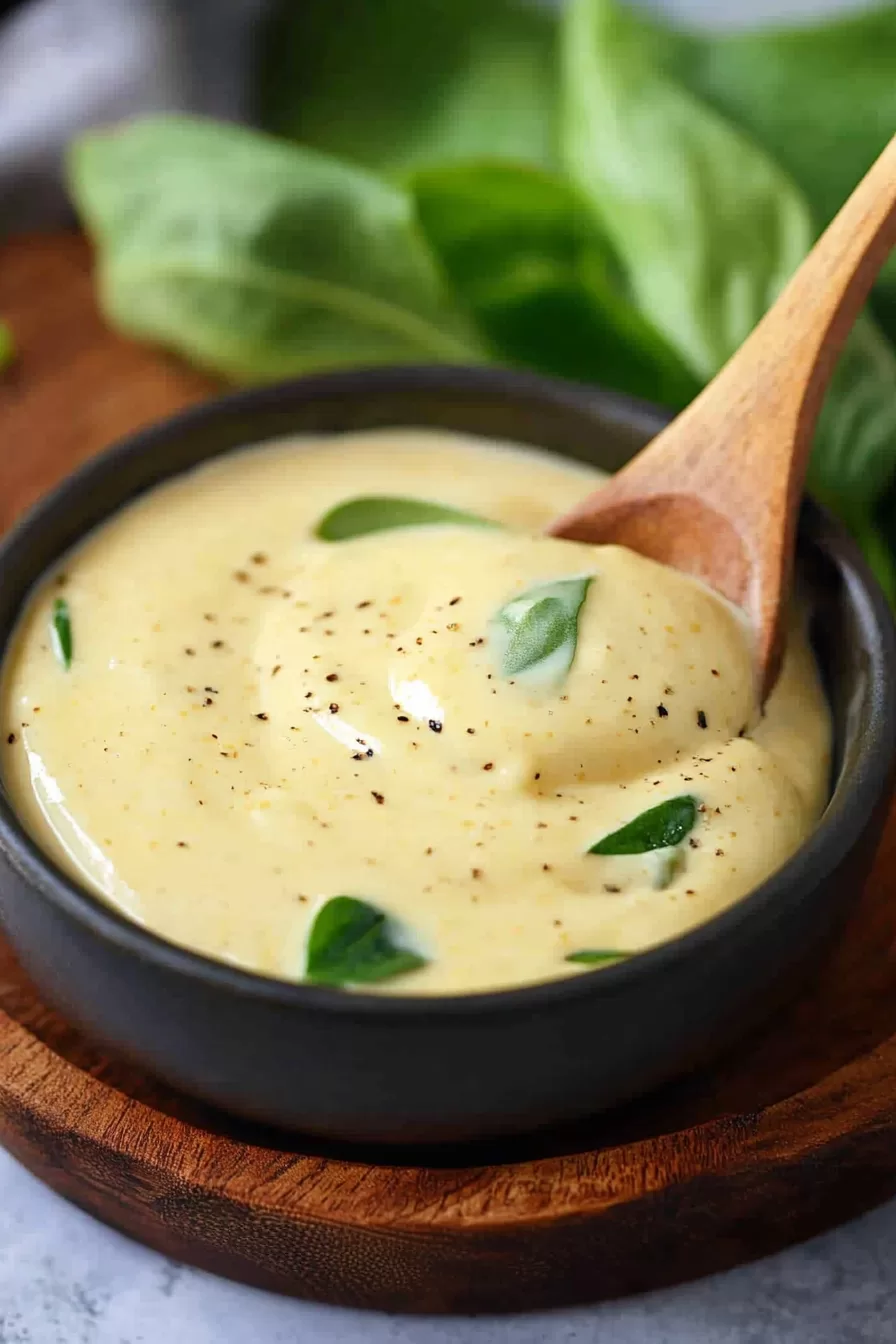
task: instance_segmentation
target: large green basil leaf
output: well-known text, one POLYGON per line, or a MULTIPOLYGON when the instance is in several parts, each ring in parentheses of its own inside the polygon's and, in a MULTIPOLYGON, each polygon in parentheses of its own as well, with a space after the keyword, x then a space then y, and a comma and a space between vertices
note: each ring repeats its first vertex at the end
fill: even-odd
POLYGON ((305 979, 312 983, 340 986, 375 982, 409 972, 426 964, 423 957, 394 943, 385 914, 365 901, 350 896, 339 896, 329 899, 316 915, 308 937, 305 979))
POLYGON ((563 178, 525 165, 483 160, 425 168, 410 178, 423 230, 453 288, 502 357, 547 372, 604 385, 679 409, 699 391, 699 382, 633 302, 609 242, 581 193, 563 178))
POLYGON ((264 27, 259 85, 260 116, 267 129, 391 175, 423 163, 483 154, 545 164, 553 158, 555 134, 555 17, 517 0, 298 0, 280 0, 264 27))
POLYGON ((771 153, 805 193, 819 224, 827 224, 893 135, 896 121, 896 5, 885 4, 793 26, 779 23, 745 31, 671 34, 658 24, 658 36, 677 73, 689 87, 754 136, 771 153))
POLYGON ((314 529, 314 535, 325 542, 340 542, 380 531, 413 526, 447 524, 484 527, 497 527, 492 521, 437 502, 390 496, 370 496, 356 498, 340 503, 321 518, 314 529))
POLYGON ((808 210, 797 189, 766 153, 663 71, 639 22, 614 0, 570 0, 564 16, 562 48, 563 84, 561 143, 568 171, 587 194, 624 263, 641 309, 702 379, 709 379, 740 345, 807 252, 814 236, 808 210))
POLYGON ((577 647, 579 615, 592 580, 591 575, 556 580, 535 586, 510 601, 499 610, 491 624, 492 639, 498 653, 502 675, 507 678, 531 674, 539 680, 552 683, 562 680, 571 667, 577 647))
POLYGON ((588 849, 587 853, 601 855, 631 855, 669 848, 679 844, 689 833, 696 823, 699 804, 697 799, 688 794, 670 799, 641 813, 630 822, 606 836, 588 849))
MULTIPOLYGON (((627 268, 642 308, 702 378, 709 379, 741 344, 814 241, 816 222, 801 191, 755 142, 675 78, 693 64, 691 40, 623 8, 614 0, 569 0, 564 33, 564 142, 569 168, 587 190, 627 268)), ((817 428, 809 485, 858 535, 885 589, 896 594, 896 568, 875 526, 874 510, 896 473, 896 354, 868 315, 858 321, 832 380, 817 428)))
POLYGON ((108 318, 125 333, 169 346, 199 364, 240 380, 265 380, 338 365, 478 358, 483 353, 450 300, 414 218, 412 203, 406 193, 358 169, 244 129, 186 117, 152 117, 109 131, 87 133, 76 141, 68 162, 74 198, 98 247, 101 298, 108 318))

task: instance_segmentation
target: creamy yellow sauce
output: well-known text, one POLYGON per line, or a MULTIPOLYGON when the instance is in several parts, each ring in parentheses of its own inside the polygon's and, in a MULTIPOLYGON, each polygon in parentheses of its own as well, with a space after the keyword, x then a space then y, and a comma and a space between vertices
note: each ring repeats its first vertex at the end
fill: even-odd
POLYGON ((564 958, 584 948, 632 953, 675 936, 734 902, 780 866, 810 833, 827 799, 830 720, 807 641, 795 624, 782 676, 760 718, 748 637, 737 612, 692 580, 620 548, 586 546, 536 535, 592 487, 598 473, 552 456, 429 431, 395 430, 269 445, 228 455, 147 494, 88 537, 33 594, 6 662, 2 695, 4 780, 27 827, 60 866, 140 923, 179 944, 265 974, 300 980, 310 922, 329 897, 345 894, 368 900, 390 917, 398 938, 426 958, 426 966, 371 987, 388 993, 452 993, 512 986, 581 972, 564 958), (534 585, 566 576, 589 576, 572 666, 558 681, 502 676, 496 611, 534 585), (331 544, 311 532, 325 512, 346 498, 383 493, 439 501, 484 515, 503 527, 432 526, 398 529, 331 544), (698 820, 661 876, 655 854, 596 856, 588 848, 647 809, 684 794, 699 800, 698 820), (49 620, 60 593, 70 609, 74 651, 68 671, 54 655, 49 620))

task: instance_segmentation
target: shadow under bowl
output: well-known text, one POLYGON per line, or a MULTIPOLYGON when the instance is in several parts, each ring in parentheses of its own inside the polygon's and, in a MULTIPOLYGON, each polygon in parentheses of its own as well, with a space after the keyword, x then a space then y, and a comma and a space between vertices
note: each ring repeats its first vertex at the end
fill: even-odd
MULTIPOLYGON (((456 1142, 515 1133, 575 1120, 628 1100, 705 1060, 772 1010, 820 957, 855 900, 870 866, 889 800, 896 735, 896 635, 887 605, 853 542, 839 524, 812 503, 805 503, 800 525, 799 570, 815 596, 815 642, 835 721, 835 750, 831 800, 813 835, 779 871, 732 907, 685 935, 623 963, 570 979, 494 993, 449 997, 381 997, 267 979, 183 950, 133 923, 59 871, 25 831, 5 790, 0 790, 0 912, 6 932, 41 993, 83 1032, 176 1087, 250 1120, 353 1142, 396 1144, 456 1142)), ((534 376, 484 369, 438 367, 369 370, 312 377, 211 402, 128 438, 66 479, 0 542, 0 648, 5 649, 31 587, 68 548, 137 494, 219 453, 288 434, 333 434, 388 426, 426 426, 531 444, 614 471, 665 423, 657 411, 626 398, 534 376)))

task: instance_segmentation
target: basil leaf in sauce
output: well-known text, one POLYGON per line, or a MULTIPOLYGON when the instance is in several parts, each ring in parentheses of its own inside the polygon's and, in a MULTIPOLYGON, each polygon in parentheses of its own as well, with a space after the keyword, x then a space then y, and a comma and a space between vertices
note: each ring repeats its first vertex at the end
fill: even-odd
POLYGON ((583 949, 569 954, 563 959, 567 962, 579 964, 596 965, 605 965, 628 958, 631 954, 626 952, 594 949, 583 949))
POLYGON ((623 855, 640 854, 677 845, 687 836, 697 821, 698 800, 689 794, 670 799, 643 812, 624 826, 606 836, 591 847, 587 853, 602 855, 623 855))
POLYGON ((349 500, 333 508, 319 521, 314 531, 315 535, 324 541, 337 542, 380 531, 412 526, 447 524, 488 527, 498 526, 491 521, 452 507, 429 501, 387 496, 369 496, 349 500))
POLYGON ((69 606, 65 599, 57 598, 53 603, 51 623, 51 641, 54 653, 61 666, 67 670, 71 667, 73 652, 73 641, 69 606))
POLYGON ((393 942, 386 915, 365 901, 350 896, 339 896, 329 899, 316 915, 308 937, 305 979, 309 982, 335 986, 376 982, 414 970, 427 964, 421 956, 393 942))
POLYGON ((513 677, 534 670, 547 681, 561 680, 571 667, 577 647, 579 614, 593 576, 555 580, 532 588, 512 600, 499 610, 492 623, 493 637, 499 651, 501 672, 504 677, 513 677))

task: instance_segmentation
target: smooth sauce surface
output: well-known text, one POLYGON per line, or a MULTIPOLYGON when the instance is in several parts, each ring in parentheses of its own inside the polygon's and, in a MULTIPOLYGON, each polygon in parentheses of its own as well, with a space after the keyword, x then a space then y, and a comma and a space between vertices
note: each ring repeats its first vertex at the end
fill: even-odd
POLYGON ((748 640, 733 610, 696 583, 617 547, 594 548, 535 535, 589 490, 597 473, 558 458, 427 431, 397 430, 272 445, 232 454, 149 493, 89 537, 33 595, 7 663, 3 692, 4 774, 13 799, 33 834, 61 865, 139 922, 192 949, 288 980, 302 979, 309 923, 327 898, 346 893, 374 903, 396 920, 428 965, 375 987, 389 993, 451 993, 505 987, 577 972, 564 957, 586 947, 631 953, 672 937, 735 901, 782 864, 810 832, 827 800, 830 718, 806 641, 795 628, 781 680, 759 719, 748 640), (593 575, 579 618, 575 658, 563 682, 549 687, 500 675, 492 619, 501 606, 537 582, 593 575), (398 529, 334 544, 314 540, 311 529, 327 510, 346 498, 387 492, 469 508, 503 525, 495 529, 448 526, 398 529), (658 888, 653 855, 588 855, 589 846, 647 809, 683 793, 699 798, 700 816, 664 889, 658 888), (50 607, 61 591, 70 607, 75 653, 68 672, 54 658, 49 632, 50 607))

